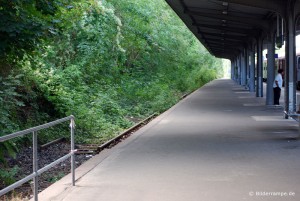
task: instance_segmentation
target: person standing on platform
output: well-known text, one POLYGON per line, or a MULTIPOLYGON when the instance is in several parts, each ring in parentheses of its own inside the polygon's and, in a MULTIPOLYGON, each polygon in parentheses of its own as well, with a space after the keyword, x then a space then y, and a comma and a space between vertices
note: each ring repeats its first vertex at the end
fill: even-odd
POLYGON ((283 71, 284 70, 280 69, 279 68, 278 73, 275 78, 273 85, 274 97, 274 105, 279 105, 279 101, 281 93, 281 89, 283 84, 283 80, 282 75, 283 77, 283 71))

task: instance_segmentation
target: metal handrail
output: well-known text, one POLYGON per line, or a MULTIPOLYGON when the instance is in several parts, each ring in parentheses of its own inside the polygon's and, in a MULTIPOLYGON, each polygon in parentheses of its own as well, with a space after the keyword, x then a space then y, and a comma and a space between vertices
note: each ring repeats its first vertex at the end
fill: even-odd
POLYGON ((33 137, 33 170, 32 174, 31 174, 9 186, 1 190, 0 191, 0 196, 1 196, 18 187, 32 179, 33 179, 34 189, 33 187, 34 199, 36 201, 38 201, 38 176, 49 169, 53 167, 59 163, 71 157, 71 167, 72 181, 72 185, 75 186, 75 154, 76 150, 73 148, 75 147, 74 142, 75 120, 74 122, 75 117, 73 115, 54 121, 38 126, 21 131, 16 132, 5 136, 0 137, 0 142, 2 142, 21 136, 31 133, 32 133, 33 137), (37 156, 37 131, 48 128, 53 126, 64 122, 68 121, 70 120, 71 143, 71 148, 70 153, 69 153, 40 169, 38 169, 37 156))

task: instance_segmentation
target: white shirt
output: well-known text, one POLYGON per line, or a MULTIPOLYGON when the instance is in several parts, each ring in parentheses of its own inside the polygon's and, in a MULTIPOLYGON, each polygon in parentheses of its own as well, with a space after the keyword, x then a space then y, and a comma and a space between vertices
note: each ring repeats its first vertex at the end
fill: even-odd
POLYGON ((278 73, 275 78, 273 85, 273 88, 276 88, 277 86, 275 81, 279 82, 278 83, 278 87, 281 88, 282 88, 283 81, 282 76, 280 73, 278 73))

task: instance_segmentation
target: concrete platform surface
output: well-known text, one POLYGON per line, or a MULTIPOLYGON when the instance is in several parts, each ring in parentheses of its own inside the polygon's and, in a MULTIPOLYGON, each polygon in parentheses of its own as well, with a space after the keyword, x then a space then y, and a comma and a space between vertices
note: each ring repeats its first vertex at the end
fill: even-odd
POLYGON ((283 119, 282 107, 266 107, 264 98, 256 98, 254 93, 249 92, 232 81, 220 79, 209 83, 193 93, 118 145, 97 155, 77 169, 76 174, 77 181, 75 187, 70 187, 70 175, 64 178, 39 194, 39 200, 72 201, 241 201, 264 200, 277 201, 300 200, 300 143, 298 139, 298 124, 293 120, 283 119))

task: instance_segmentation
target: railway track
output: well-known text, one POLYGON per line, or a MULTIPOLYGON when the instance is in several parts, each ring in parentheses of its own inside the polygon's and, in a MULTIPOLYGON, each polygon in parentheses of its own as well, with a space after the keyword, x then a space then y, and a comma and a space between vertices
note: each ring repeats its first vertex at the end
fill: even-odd
POLYGON ((141 121, 136 124, 123 132, 117 136, 102 144, 76 144, 75 147, 77 151, 76 152, 77 155, 82 154, 95 155, 99 153, 103 150, 107 148, 110 148, 114 146, 120 142, 127 138, 131 135, 136 131, 148 123, 154 118, 158 115, 156 114, 152 114, 152 115, 141 121))
MULTIPOLYGON (((91 157, 99 153, 106 148, 110 148, 129 137, 131 135, 136 131, 148 123, 158 115, 154 114, 139 122, 130 128, 121 133, 117 136, 103 144, 79 144, 75 145, 75 149, 77 149, 76 156, 76 166, 79 166, 91 157)), ((57 139, 42 145, 38 147, 40 155, 39 158, 39 166, 43 167, 45 164, 49 164, 54 160, 60 157, 64 154, 70 152, 70 143, 64 138, 59 138, 57 139)), ((39 179, 39 186, 41 190, 45 189, 52 184, 51 179, 60 177, 69 173, 70 161, 66 159, 66 161, 47 172, 47 174, 43 174, 39 179)), ((12 167, 16 165, 22 167, 21 171, 29 175, 32 169, 32 159, 30 156, 32 152, 32 148, 27 148, 22 151, 18 154, 16 159, 12 159, 7 163, 12 167)), ((15 189, 14 193, 8 194, 9 195, 0 196, 0 201, 5 200, 11 200, 7 198, 12 197, 15 194, 25 199, 32 197, 32 189, 30 184, 28 182, 22 186, 15 189)), ((1 188, 7 187, 0 185, 0 189, 1 188)))
MULTIPOLYGON (((136 131, 148 123, 154 118, 158 115, 156 114, 152 114, 152 115, 141 121, 135 124, 135 125, 124 131, 117 136, 102 144, 75 144, 76 154, 75 152, 76 155, 85 154, 93 155, 97 154, 103 150, 104 149, 113 147, 115 145, 128 137, 136 131)), ((55 144, 60 143, 66 142, 66 138, 60 138, 40 146, 39 149, 45 149, 55 144)))

